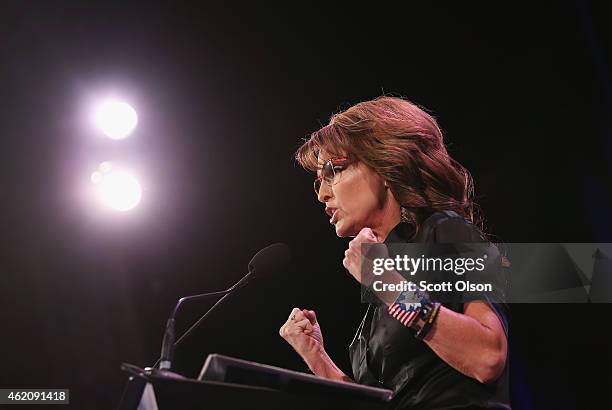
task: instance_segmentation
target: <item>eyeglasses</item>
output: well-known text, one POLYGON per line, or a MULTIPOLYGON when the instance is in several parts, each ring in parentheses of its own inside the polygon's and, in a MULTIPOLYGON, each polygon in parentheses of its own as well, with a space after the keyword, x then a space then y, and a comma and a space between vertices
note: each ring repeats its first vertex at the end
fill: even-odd
POLYGON ((315 179, 314 184, 314 189, 317 196, 319 195, 320 188, 323 181, 329 185, 333 185, 338 182, 340 173, 347 168, 349 161, 349 157, 335 157, 331 158, 324 163, 321 169, 320 175, 315 179))

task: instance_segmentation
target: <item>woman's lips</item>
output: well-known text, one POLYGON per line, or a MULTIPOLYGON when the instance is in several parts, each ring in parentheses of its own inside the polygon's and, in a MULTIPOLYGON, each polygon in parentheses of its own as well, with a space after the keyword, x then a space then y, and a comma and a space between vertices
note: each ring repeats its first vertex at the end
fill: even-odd
POLYGON ((339 214, 337 209, 335 210, 334 210, 331 218, 330 221, 331 224, 335 224, 337 221, 339 217, 339 214))

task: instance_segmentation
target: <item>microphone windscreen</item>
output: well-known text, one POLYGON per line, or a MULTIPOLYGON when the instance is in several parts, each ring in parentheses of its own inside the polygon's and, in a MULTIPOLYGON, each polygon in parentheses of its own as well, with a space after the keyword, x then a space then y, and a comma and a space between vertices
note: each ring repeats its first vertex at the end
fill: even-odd
POLYGON ((281 243, 275 243, 261 250, 253 256, 248 266, 249 271, 257 278, 261 278, 273 275, 286 269, 290 263, 291 257, 291 251, 288 245, 281 243))

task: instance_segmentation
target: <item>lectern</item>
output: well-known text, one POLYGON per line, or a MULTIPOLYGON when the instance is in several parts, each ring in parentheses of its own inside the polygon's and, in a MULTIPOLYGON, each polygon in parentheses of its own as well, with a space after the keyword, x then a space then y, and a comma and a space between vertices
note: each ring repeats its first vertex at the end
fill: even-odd
POLYGON ((123 368, 131 373, 119 406, 119 410, 222 409, 229 410, 251 408, 270 410, 284 409, 299 410, 327 409, 376 410, 386 409, 393 395, 392 391, 378 388, 343 382, 327 380, 312 375, 220 355, 214 354, 208 356, 198 379, 191 379, 167 372, 147 371, 130 366, 123 368))

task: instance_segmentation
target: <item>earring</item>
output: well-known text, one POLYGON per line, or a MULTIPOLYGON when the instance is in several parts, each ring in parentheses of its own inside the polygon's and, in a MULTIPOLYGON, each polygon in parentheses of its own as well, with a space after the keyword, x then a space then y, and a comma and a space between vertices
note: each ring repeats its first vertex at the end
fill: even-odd
POLYGON ((410 216, 408 209, 403 206, 400 206, 401 219, 400 217, 401 222, 409 222, 413 219, 410 216))

